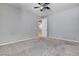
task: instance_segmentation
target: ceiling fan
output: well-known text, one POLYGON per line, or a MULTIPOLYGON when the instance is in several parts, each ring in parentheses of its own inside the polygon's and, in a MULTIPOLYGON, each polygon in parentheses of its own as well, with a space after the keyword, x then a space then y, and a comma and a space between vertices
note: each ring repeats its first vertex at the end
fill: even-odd
POLYGON ((38 3, 39 6, 33 8, 40 8, 40 10, 41 12, 45 10, 50 10, 50 7, 47 6, 51 3, 38 3))

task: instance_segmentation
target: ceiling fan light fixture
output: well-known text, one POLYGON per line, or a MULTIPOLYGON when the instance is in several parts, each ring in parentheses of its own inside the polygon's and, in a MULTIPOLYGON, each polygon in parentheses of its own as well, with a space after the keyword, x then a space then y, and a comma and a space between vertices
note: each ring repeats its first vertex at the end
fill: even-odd
POLYGON ((50 10, 50 7, 47 7, 49 6, 47 5, 51 3, 37 3, 41 6, 34 7, 37 8, 41 9, 39 10, 41 11, 46 10, 50 10))

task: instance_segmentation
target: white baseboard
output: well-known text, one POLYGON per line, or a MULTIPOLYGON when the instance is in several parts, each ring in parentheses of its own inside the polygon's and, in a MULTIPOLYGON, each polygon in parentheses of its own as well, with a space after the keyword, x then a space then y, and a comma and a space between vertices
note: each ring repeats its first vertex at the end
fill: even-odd
MULTIPOLYGON (((9 42, 4 43, 0 44, 0 46, 7 45, 8 44, 12 44, 20 42, 27 40, 36 39, 37 38, 38 39, 40 37, 31 37, 33 38, 29 38, 20 40, 9 42)), ((63 40, 72 42, 76 42, 79 43, 79 41, 78 41, 67 39, 60 37, 47 37, 52 39, 63 40)))
POLYGON ((9 42, 1 43, 0 46, 7 45, 8 44, 12 44, 17 43, 22 41, 29 40, 36 38, 37 37, 31 37, 33 38, 28 38, 15 41, 9 42))
POLYGON ((50 38, 59 40, 63 40, 73 42, 79 43, 79 41, 71 40, 72 39, 67 39, 60 37, 48 37, 50 38))

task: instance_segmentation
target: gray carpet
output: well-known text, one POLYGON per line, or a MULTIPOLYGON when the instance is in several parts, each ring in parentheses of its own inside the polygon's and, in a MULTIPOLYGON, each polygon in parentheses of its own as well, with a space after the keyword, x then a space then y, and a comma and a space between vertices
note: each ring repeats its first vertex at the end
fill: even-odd
POLYGON ((1 46, 0 47, 0 56, 79 56, 79 43, 72 42, 61 40, 54 39, 42 38, 36 38, 38 39, 33 39, 20 42, 13 44, 9 44, 1 46))

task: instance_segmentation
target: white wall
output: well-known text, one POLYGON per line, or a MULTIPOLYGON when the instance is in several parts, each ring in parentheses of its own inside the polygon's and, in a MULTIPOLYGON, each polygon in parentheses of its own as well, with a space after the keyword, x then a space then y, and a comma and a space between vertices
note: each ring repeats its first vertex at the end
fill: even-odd
POLYGON ((8 42, 6 43, 20 40, 23 40, 25 38, 30 38, 35 37, 36 33, 35 31, 36 31, 35 25, 36 27, 36 20, 35 22, 36 18, 35 20, 34 15, 31 15, 27 10, 25 11, 24 12, 23 8, 16 7, 8 4, 0 4, 0 43, 8 42))
POLYGON ((79 7, 75 7, 64 11, 63 11, 56 13, 53 14, 49 17, 48 22, 48 31, 49 35, 48 33, 49 37, 53 37, 64 38, 66 39, 79 41, 79 7))
POLYGON ((27 11, 27 8, 25 11, 25 8, 22 8, 21 21, 21 31, 20 31, 23 35, 24 33, 24 36, 31 38, 36 37, 37 33, 37 17, 33 14, 31 12, 27 11))
POLYGON ((21 16, 21 12, 20 14, 21 10, 20 9, 9 6, 5 4, 0 4, 0 33, 2 34, 7 33, 7 34, 20 32, 18 30, 19 24, 20 26, 20 22, 21 18, 20 20, 21 16))

